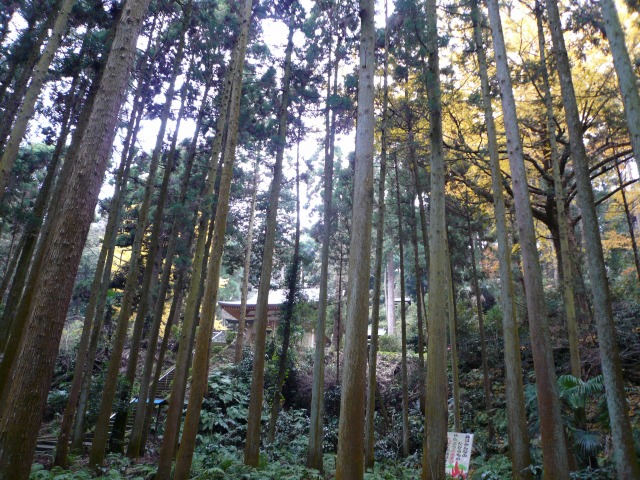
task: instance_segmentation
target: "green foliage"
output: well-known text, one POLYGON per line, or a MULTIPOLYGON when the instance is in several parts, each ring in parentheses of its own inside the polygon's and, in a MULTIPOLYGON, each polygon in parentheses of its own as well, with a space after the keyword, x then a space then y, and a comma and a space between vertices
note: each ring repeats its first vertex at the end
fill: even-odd
POLYGON ((401 346, 399 337, 388 335, 381 335, 378 340, 378 352, 392 352, 397 353, 401 351, 401 346))
POLYGON ((94 475, 87 469, 69 470, 65 470, 59 467, 54 467, 50 470, 46 470, 44 466, 40 464, 33 464, 29 480, 87 480, 91 479, 104 480, 119 480, 123 479, 134 480, 151 480, 155 475, 157 469, 155 465, 143 464, 138 464, 129 459, 125 456, 117 454, 111 454, 107 456, 105 467, 101 468, 99 475, 94 475))
POLYGON ((508 456, 504 455, 494 455, 490 457, 484 456, 475 457, 473 460, 474 468, 471 469, 470 480, 500 480, 511 477, 511 462, 508 456))
POLYGON ((227 367, 212 371, 209 380, 209 397, 203 403, 200 419, 199 435, 212 436, 227 444, 239 444, 243 439, 246 432, 246 419, 248 414, 249 386, 247 379, 235 375, 240 369, 233 367, 227 367))
POLYGON ((373 470, 366 472, 364 476, 364 480, 412 480, 420 476, 420 459, 417 454, 415 454, 401 460, 395 461, 379 461, 375 463, 373 470))
MULTIPOLYGON (((580 464, 585 465, 593 465, 597 457, 604 452, 605 442, 605 436, 609 428, 609 420, 602 374, 584 381, 571 375, 563 375, 558 378, 558 389, 562 404, 562 414, 569 438, 573 443, 573 449, 580 464)), ((525 388, 525 401, 530 414, 530 432, 537 433, 539 429, 539 420, 535 385, 531 384, 525 388)), ((595 469, 587 468, 576 473, 574 478, 611 478, 601 476, 606 469, 595 469)))
POLYGON ((242 451, 234 447, 224 447, 213 444, 207 447, 205 455, 199 452, 193 462, 199 465, 197 469, 192 469, 192 473, 197 478, 216 480, 230 480, 234 479, 253 480, 277 480, 281 479, 302 480, 322 480, 322 476, 318 471, 306 468, 298 462, 278 461, 267 461, 265 457, 261 456, 259 468, 253 468, 242 464, 242 451))

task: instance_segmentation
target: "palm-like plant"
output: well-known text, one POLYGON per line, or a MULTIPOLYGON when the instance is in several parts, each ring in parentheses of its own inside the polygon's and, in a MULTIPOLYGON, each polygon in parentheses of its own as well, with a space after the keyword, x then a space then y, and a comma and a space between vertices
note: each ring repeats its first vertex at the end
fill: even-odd
POLYGON ((604 433, 609 427, 609 420, 604 391, 603 375, 598 375, 585 381, 570 375, 564 375, 558 378, 559 393, 566 410, 565 422, 569 434, 573 441, 577 455, 585 460, 590 459, 592 464, 596 455, 601 452, 604 447, 604 433), (595 411, 589 418, 586 414, 587 406, 595 404, 595 411), (590 424, 596 424, 600 428, 593 430, 586 428, 590 424))
MULTIPOLYGON (((609 421, 602 375, 594 376, 586 381, 568 374, 558 377, 558 391, 563 404, 563 420, 577 456, 580 463, 597 467, 596 456, 603 450, 605 443, 605 435, 609 428, 609 421), (588 425, 597 426, 589 430, 588 425), (591 416, 587 417, 587 411, 591 412, 591 416)), ((530 415, 529 430, 531 435, 539 434, 539 418, 535 385, 528 385, 525 391, 525 403, 530 415)))

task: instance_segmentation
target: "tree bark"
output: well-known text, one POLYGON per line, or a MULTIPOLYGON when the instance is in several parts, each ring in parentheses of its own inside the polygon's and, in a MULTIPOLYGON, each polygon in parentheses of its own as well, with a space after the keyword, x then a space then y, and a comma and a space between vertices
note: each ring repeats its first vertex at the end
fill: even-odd
MULTIPOLYGON (((157 200, 148 243, 147 260, 144 270, 135 322, 131 338, 128 362, 124 382, 121 387, 119 407, 116 411, 109 446, 111 451, 124 453, 124 440, 132 388, 134 384, 144 326, 146 322, 151 293, 157 282, 157 274, 162 262, 162 256, 160 252, 160 239, 162 231, 164 210, 168 195, 169 182, 175 159, 175 144, 182 115, 184 114, 186 88, 183 92, 174 135, 175 140, 166 158, 163 178, 157 200)), ((184 49, 186 41, 186 32, 189 24, 193 3, 189 1, 184 7, 183 17, 177 50, 174 59, 174 69, 166 95, 166 99, 161 116, 161 124, 154 153, 161 157, 164 143, 164 136, 168 119, 171 114, 171 107, 175 91, 175 82, 181 71, 181 65, 184 55, 184 49)), ((144 213, 143 223, 148 215, 143 208, 148 204, 143 200, 140 213, 144 213)), ((187 73, 185 85, 189 85, 189 74, 187 73)), ((141 228, 140 232, 144 231, 144 222, 141 228)), ((132 285, 135 292, 136 284, 132 285)))
POLYGON ((282 166, 286 143, 291 77, 291 69, 293 46, 295 3, 291 7, 292 15, 289 21, 289 36, 285 56, 284 73, 282 83, 282 94, 280 104, 278 135, 276 141, 277 148, 266 218, 266 228, 256 309, 256 318, 254 324, 254 332, 255 336, 251 388, 248 417, 246 444, 244 451, 244 464, 257 467, 259 462, 260 437, 263 396, 267 320, 268 314, 268 299, 270 288, 276 230, 277 211, 283 175, 282 166))
POLYGON ((516 317, 511 257, 506 217, 506 212, 503 188, 503 179, 500 167, 497 137, 490 92, 489 78, 482 26, 484 20, 481 16, 477 0, 471 0, 471 14, 473 23, 475 48, 478 62, 482 93, 484 116, 486 126, 494 203, 494 214, 498 246, 498 265, 500 277, 500 303, 502 311, 502 319, 504 346, 505 376, 505 392, 507 415, 507 431, 509 442, 509 453, 512 464, 512 480, 532 480, 531 470, 525 470, 531 463, 524 396, 518 325, 516 317))
POLYGON ((184 272, 181 272, 175 285, 174 290, 174 295, 167 320, 155 367, 151 384, 149 389, 148 404, 145 413, 144 423, 140 445, 140 456, 144 456, 154 410, 154 401, 159 381, 161 376, 169 339, 171 336, 171 330, 173 325, 179 323, 180 311, 182 306, 184 282, 185 281, 184 272))
POLYGON ((393 251, 391 250, 387 252, 386 271, 386 280, 385 303, 386 309, 387 331, 387 335, 395 336, 395 275, 394 258, 393 251))
POLYGON ((484 325, 484 320, 482 300, 482 294, 480 290, 477 270, 476 247, 471 227, 470 212, 467 212, 467 227, 469 239, 469 247, 471 252, 472 272, 472 279, 476 303, 481 349, 481 356, 483 376, 483 385, 485 401, 485 407, 487 415, 487 439, 490 444, 494 441, 493 409, 492 392, 491 386, 492 384, 488 364, 488 358, 484 325))
MULTIPOLYGON (((325 146, 323 209, 323 224, 320 279, 319 289, 318 316, 316 326, 312 396, 310 412, 310 430, 306 466, 323 472, 323 439, 324 417, 324 382, 326 325, 328 294, 328 277, 329 253, 331 234, 333 182, 333 166, 332 131, 334 127, 332 121, 330 104, 331 90, 331 74, 332 70, 331 51, 333 30, 330 25, 328 53, 326 105, 325 116, 325 146)), ((338 64, 338 49, 333 63, 338 64)))
POLYGON ((13 278, 0 323, 0 351, 4 352, 11 327, 29 271, 29 267, 35 250, 47 207, 50 202, 52 191, 58 171, 58 167, 71 126, 70 117, 75 111, 82 96, 82 89, 77 91, 75 78, 68 93, 67 104, 63 113, 61 131, 48 166, 45 178, 41 186, 31 215, 20 240, 19 245, 11 259, 11 263, 7 268, 0 291, 0 298, 2 298, 12 276, 13 278))
POLYGON ((614 457, 619 478, 640 478, 640 468, 635 452, 621 367, 614 320, 612 311, 609 287, 590 177, 588 161, 582 137, 582 131, 572 79, 569 61, 564 41, 557 4, 555 0, 546 0, 547 9, 557 68, 559 77, 576 180, 579 207, 582 215, 583 231, 592 290, 599 347, 613 442, 614 457))
MULTIPOLYGON (((150 344, 147 349, 144 371, 140 381, 139 403, 136 407, 136 412, 128 449, 128 456, 143 456, 150 416, 150 412, 154 407, 155 392, 168 340, 167 329, 170 329, 173 316, 170 312, 165 328, 165 334, 163 339, 156 370, 152 378, 151 372, 157 346, 157 335, 154 343, 152 334, 150 344), (142 400, 145 406, 140 405, 142 400)), ((160 322, 162 318, 171 276, 172 265, 177 251, 181 226, 184 220, 175 215, 173 220, 162 276, 153 314, 154 326, 156 321, 160 322)), ((200 109, 198 113, 194 134, 187 153, 183 175, 181 181, 178 204, 185 206, 196 150, 197 142, 200 132, 211 81, 207 80, 200 109)), ((177 278, 174 290, 174 295, 181 296, 184 279, 184 268, 175 274, 177 278)), ((189 247, 193 239, 193 224, 198 220, 196 215, 188 224, 188 230, 186 243, 189 247)), ((170 155, 176 155, 175 148, 177 139, 178 125, 172 141, 171 151, 170 155)), ((177 307, 175 299, 171 306, 172 312, 177 307)), ((160 325, 158 322, 158 333, 160 325)))
POLYGON ((183 323, 176 360, 176 365, 165 423, 165 427, 156 476, 157 480, 163 480, 169 477, 174 454, 178 441, 179 429, 183 411, 184 397, 192 349, 193 336, 198 322, 196 317, 199 309, 199 299, 201 292, 201 284, 204 280, 204 265, 208 262, 205 258, 207 250, 207 236, 211 215, 211 200, 214 193, 220 156, 223 145, 223 138, 228 117, 238 53, 237 45, 231 58, 224 82, 221 96, 220 113, 216 123, 216 132, 212 145, 212 150, 207 177, 202 197, 207 201, 198 220, 198 233, 192 265, 197 267, 193 269, 188 289, 183 323))
POLYGON ((414 214, 414 221, 412 229, 412 241, 414 253, 414 272, 416 280, 416 297, 418 344, 419 372, 419 380, 420 410, 423 413, 425 409, 425 385, 423 379, 426 378, 426 372, 424 354, 424 312, 423 308, 424 304, 424 299, 422 283, 422 271, 418 246, 417 227, 417 222, 414 214))
POLYGON ((454 428, 456 432, 462 432, 461 421, 460 390, 459 375, 459 359, 457 337, 457 311, 456 307, 450 254, 448 240, 445 248, 447 259, 446 268, 447 292, 447 314, 450 345, 451 370, 452 374, 452 393, 454 421, 454 428))
POLYGON ((66 31, 70 12, 76 0, 64 0, 61 5, 50 38, 36 65, 26 94, 7 143, 0 159, 0 203, 4 197, 4 192, 11 174, 12 169, 18 154, 19 147, 27 128, 28 123, 34 112, 36 102, 47 76, 49 67, 66 31))
POLYGON ((634 263, 636 268, 636 274, 640 282, 640 257, 636 240, 633 223, 633 217, 629 205, 624 185, 624 181, 620 167, 617 161, 615 166, 619 184, 620 191, 625 212, 625 217, 627 222, 634 259, 634 263))
MULTIPOLYGON (((132 157, 126 155, 130 145, 133 126, 132 122, 123 148, 124 154, 116 178, 116 186, 109 210, 109 214, 102 246, 99 256, 91 288, 89 300, 85 313, 85 318, 77 356, 72 385, 70 389, 66 407, 60 425, 60 431, 56 448, 55 464, 66 469, 70 434, 82 388, 83 372, 88 371, 90 377, 95 357, 95 347, 91 349, 91 338, 92 330, 101 331, 103 311, 96 309, 99 303, 100 295, 104 295, 103 283, 108 281, 110 276, 113 254, 124 194, 126 188, 132 157)), ((135 110, 132 114, 132 120, 135 120, 135 110)))
MULTIPOLYGON (((242 86, 243 70, 251 13, 252 0, 245 0, 241 15, 241 27, 237 45, 234 66, 229 72, 228 89, 231 95, 229 106, 227 139, 223 155, 224 161, 221 176, 211 248, 207 268, 200 323, 193 362, 192 385, 183 431, 182 440, 177 455, 174 480, 182 480, 188 478, 191 467, 202 402, 207 382, 206 376, 209 344, 213 323, 214 309, 217 301, 218 285, 229 204, 230 191, 237 138, 240 101, 242 86)), ((158 479, 167 478, 160 476, 160 469, 157 475, 158 479)))
POLYGON ((554 472, 557 479, 569 479, 569 471, 566 444, 557 389, 555 369, 550 341, 550 336, 539 260, 525 168, 515 103, 507 61, 507 56, 497 0, 487 0, 495 53, 498 79, 501 87, 501 97, 507 143, 507 151, 511 169, 516 217, 523 264, 528 316, 539 406, 544 470, 548 472, 554 472))
POLYGON ((367 328, 369 313, 369 291, 371 235, 373 194, 374 116, 375 35, 374 18, 375 12, 373 0, 359 0, 359 11, 361 26, 360 41, 359 86, 358 91, 353 206, 348 278, 346 328, 338 437, 338 448, 336 460, 336 480, 357 480, 363 478, 364 454, 364 410, 366 386, 367 328))
POLYGON ((276 427, 281 404, 281 394, 285 379, 287 363, 287 358, 291 333, 291 325, 293 318, 294 308, 296 304, 297 284, 300 259, 299 257, 300 243, 300 200, 299 177, 299 161, 300 145, 298 139, 296 161, 296 226, 293 256, 287 280, 288 286, 287 298, 282 316, 283 333, 282 348, 279 358, 278 368, 278 372, 276 380, 276 389, 273 396, 268 432, 267 443, 274 443, 276 427))
MULTIPOLYGON (((166 100, 161 113, 161 121, 150 163, 148 178, 136 225, 136 231, 126 283, 121 305, 112 352, 101 398, 101 403, 89 460, 91 465, 101 465, 104 458, 109 426, 109 420, 118 384, 118 374, 127 333, 133 300, 138 281, 138 268, 141 254, 145 228, 151 204, 151 199, 164 140, 167 122, 171 111, 171 105, 174 96, 175 82, 180 71, 180 65, 184 50, 187 20, 183 20, 183 28, 176 54, 174 69, 165 95, 166 100)), ((121 387, 120 398, 127 409, 135 375, 135 370, 146 309, 146 300, 141 297, 130 343, 130 352, 125 379, 121 387)), ((116 416, 110 448, 116 451, 122 451, 124 434, 122 422, 126 423, 126 413, 122 412, 116 416)), ((147 257, 147 266, 143 279, 143 293, 149 290, 153 269, 152 265, 157 253, 157 242, 152 240, 147 257)), ((162 214, 162 207, 159 202, 157 209, 162 214)), ((183 17, 188 18, 188 10, 183 17)))
POLYGON ((27 293, 29 320, 24 346, 15 370, 21 373, 12 379, 0 421, 0 477, 22 479, 28 477, 41 419, 46 400, 58 347, 80 258, 112 147, 119 109, 124 97, 130 71, 133 64, 136 43, 149 0, 129 1, 125 6, 108 58, 102 83, 75 159, 61 209, 44 256, 43 267, 32 291, 27 293))
POLYGON ((399 173, 397 155, 394 155, 395 180, 398 228, 398 236, 400 276, 400 291, 401 299, 400 303, 401 319, 401 338, 402 404, 402 444, 403 454, 405 457, 409 455, 409 444, 410 434, 409 429, 408 380, 407 357, 406 332, 406 314, 405 291, 404 245, 404 236, 400 189, 399 182, 399 173))
POLYGON ((240 317, 238 326, 234 356, 234 361, 237 365, 242 359, 244 343, 246 312, 249 277, 251 261, 251 257, 257 198, 257 192, 259 169, 259 162, 256 158, 254 169, 254 173, 252 187, 252 194, 248 230, 246 239, 241 296, 240 317))
POLYGON ((367 390, 367 400, 365 434, 365 469, 373 468, 375 460, 374 452, 375 436, 374 420, 377 380, 376 375, 377 367, 379 316, 380 318, 380 296, 382 284, 382 263, 384 240, 385 197, 387 144, 388 98, 388 56, 389 42, 388 19, 388 1, 385 0, 385 42, 383 76, 383 103, 382 110, 381 133, 380 171, 378 187, 378 217, 376 227, 376 236, 373 297, 372 306, 371 339, 369 349, 369 372, 367 390))
POLYGON ((560 157, 556 139, 554 111, 546 59, 544 33, 542 17, 542 3, 536 2, 536 17, 538 31, 540 66, 543 82, 543 92, 545 97, 547 129, 548 133, 557 211, 558 228, 560 240, 560 254, 563 274, 562 279, 562 284, 570 352, 571 374, 577 378, 581 378, 581 366, 579 350, 579 334, 576 313, 574 290, 569 247, 567 217, 565 209, 566 197, 562 183, 560 168, 560 157))
POLYGON ((105 309, 107 298, 107 293, 110 282, 118 228, 122 214, 122 204, 129 177, 130 167, 135 155, 135 144, 144 110, 144 104, 140 101, 138 107, 134 108, 135 114, 130 118, 134 119, 132 130, 128 133, 129 141, 125 141, 127 148, 123 148, 121 163, 125 162, 126 167, 123 177, 123 186, 117 191, 119 196, 112 199, 112 203, 118 205, 118 209, 113 219, 110 212, 108 225, 105 231, 108 232, 109 238, 105 237, 103 242, 109 246, 96 303, 95 311, 90 311, 95 317, 95 323, 92 329, 89 347, 82 376, 81 385, 77 408, 75 414, 73 433, 71 442, 73 450, 78 451, 82 448, 84 437, 84 421, 89 398, 92 377, 99 340, 105 316, 105 309))
MULTIPOLYGON (((168 246, 158 293, 156 297, 156 307, 153 312, 152 323, 148 336, 148 341, 135 411, 135 415, 127 449, 127 457, 136 458, 140 455, 140 445, 153 367, 163 313, 164 301, 169 284, 172 264, 177 245, 177 236, 170 232, 171 239, 168 246)), ((185 112, 185 105, 190 76, 189 72, 182 88, 181 103, 170 148, 165 165, 165 170, 155 213, 152 235, 150 241, 152 245, 148 254, 159 252, 164 210, 169 191, 169 182, 177 154, 176 146, 181 122, 185 112)), ((141 298, 137 315, 145 318, 151 292, 151 278, 146 278, 148 270, 152 270, 148 276, 154 275, 155 268, 148 262, 145 272, 143 286, 146 290, 146 302, 141 298)), ((182 183, 185 187, 185 192, 181 192, 181 201, 186 195, 186 189, 187 181, 182 183)), ((126 422, 128 411, 124 411, 124 426, 126 422)), ((189 170, 185 174, 191 175, 189 170)), ((162 263, 161 257, 158 263, 162 263)), ((135 367, 133 371, 135 376, 135 367)))
POLYGON ((637 77, 634 71, 626 44, 625 37, 614 0, 600 0, 600 5, 603 17, 605 30, 611 52, 623 103, 634 156, 637 166, 640 158, 640 96, 637 85, 637 77))
POLYGON ((427 368, 425 430, 426 439, 424 449, 422 475, 422 480, 445 480, 445 457, 447 441, 447 396, 446 357, 447 273, 448 256, 446 251, 447 237, 445 214, 444 159, 442 128, 442 113, 436 4, 435 0, 426 1, 428 67, 426 73, 430 127, 429 135, 431 148, 431 185, 430 224, 431 228, 429 280, 428 364, 427 368))

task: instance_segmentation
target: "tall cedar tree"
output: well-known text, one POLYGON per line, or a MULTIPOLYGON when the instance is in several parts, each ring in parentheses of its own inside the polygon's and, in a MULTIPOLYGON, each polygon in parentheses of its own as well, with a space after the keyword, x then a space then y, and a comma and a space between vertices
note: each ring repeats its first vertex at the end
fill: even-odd
MULTIPOLYGON (((230 71, 230 91, 227 138, 224 148, 222 169, 213 231, 205 282, 200 322, 193 360, 193 368, 191 389, 180 446, 177 454, 174 480, 181 480, 189 478, 200 416, 200 412, 207 383, 208 353, 214 314, 214 308, 217 298, 220 272, 229 205, 230 191, 237 139, 243 71, 251 14, 252 0, 247 0, 242 4, 240 31, 236 48, 234 66, 230 71)), ((160 469, 157 475, 158 479, 167 478, 160 476, 160 469)))
POLYGON ((245 246, 245 253, 243 269, 243 277, 241 291, 241 295, 240 316, 238 326, 234 356, 234 361, 237 365, 242 359, 244 343, 247 303, 250 270, 254 228, 256 213, 257 196, 259 169, 260 162, 256 159, 254 169, 254 173, 252 183, 252 192, 248 228, 245 246))
POLYGON ((506 219, 506 211, 503 187, 503 179, 500 164, 496 128, 492 108, 489 79, 484 37, 482 31, 484 17, 480 12, 478 0, 471 0, 471 17, 473 25, 475 49, 478 63, 478 71, 481 83, 482 99, 487 136, 489 160, 492 180, 492 188, 498 247, 498 267, 501 280, 500 285, 500 299, 504 344, 505 378, 505 389, 507 416, 507 432, 509 440, 509 453, 512 464, 512 479, 517 480, 532 480, 532 474, 528 467, 531 463, 524 396, 520 350, 519 331, 516 317, 511 255, 506 219))
POLYGON ((640 161, 640 96, 637 85, 637 77, 632 65, 624 34, 614 0, 599 0, 604 22, 604 27, 609 43, 623 103, 636 164, 640 161))
MULTIPOLYGON (((175 89, 175 83, 180 70, 180 65, 184 50, 188 11, 185 10, 178 48, 176 54, 175 63, 166 93, 166 99, 161 112, 161 121, 150 163, 148 177, 136 224, 136 232, 120 311, 118 317, 110 361, 101 397, 100 408, 90 455, 90 464, 99 466, 104 460, 107 438, 109 431, 109 420, 116 395, 121 360, 125 344, 134 297, 138 284, 138 268, 141 258, 145 228, 151 207, 152 195, 155 188, 155 181, 164 143, 164 137, 175 89)), ((119 386, 120 403, 127 410, 131 390, 134 380, 140 341, 146 306, 139 305, 130 342, 130 351, 125 379, 119 386)), ((122 453, 124 432, 123 428, 126 423, 126 412, 117 410, 110 448, 122 453)), ((156 255, 157 243, 153 241, 146 261, 150 267, 156 255)), ((148 288, 149 278, 144 278, 148 288)))
POLYGON ((11 381, 0 421, 0 478, 26 479, 29 475, 33 453, 52 375, 57 352, 81 255, 97 201, 114 140, 119 108, 123 102, 130 73, 134 61, 136 42, 150 0, 128 0, 123 10, 107 62, 104 77, 75 158, 67 160, 73 163, 67 189, 63 193, 62 206, 49 237, 40 276, 29 296, 30 301, 28 329, 15 372, 20 372, 11 381))
POLYGON ((588 160, 582 136, 582 127, 572 80, 569 60, 564 41, 558 8, 556 0, 546 0, 548 16, 565 113, 578 194, 578 202, 582 216, 583 232, 590 276, 596 325, 612 436, 614 457, 619 478, 640 478, 640 467, 635 451, 624 386, 613 313, 601 239, 590 176, 588 160))
POLYGON ((359 0, 359 13, 361 22, 360 39, 360 60, 358 73, 359 85, 358 89, 353 201, 347 295, 347 307, 343 373, 342 377, 336 472, 336 480, 356 480, 364 478, 364 411, 366 386, 367 330, 369 314, 369 291, 371 235, 373 199, 373 166, 375 121, 374 116, 375 35, 374 20, 374 0, 359 0))
POLYGON ((288 351, 290 344, 292 325, 298 292, 298 278, 300 262, 300 185, 299 168, 300 146, 298 140, 296 158, 296 220, 293 255, 287 276, 287 296, 281 317, 282 331, 282 346, 278 361, 278 371, 276 379, 276 387, 272 399, 271 411, 268 429, 268 434, 267 441, 273 444, 281 405, 282 389, 284 384, 287 371, 287 365, 288 351))
POLYGON ((276 231, 277 212, 283 177, 283 161, 286 144, 289 104, 291 85, 291 68, 293 48, 293 36, 295 29, 297 2, 293 2, 289 7, 291 11, 289 22, 289 35, 285 54, 284 73, 282 81, 282 92, 278 116, 279 120, 278 132, 275 138, 276 146, 276 155, 266 217, 266 227, 256 309, 256 320, 254 326, 254 343, 252 376, 247 429, 246 443, 244 453, 244 460, 245 464, 257 467, 259 463, 259 455, 264 379, 265 357, 268 309, 268 298, 270 289, 276 231))
POLYGON ((536 380, 542 440, 543 464, 546 472, 554 472, 555 478, 569 479, 568 453, 560 409, 556 380, 555 367, 552 353, 539 257, 536 245, 536 239, 521 141, 516 110, 498 4, 497 0, 487 0, 494 46, 497 75, 500 86, 509 161, 511 169, 516 218, 521 249, 530 333, 536 380))
POLYGON ((430 244, 429 285, 428 358, 426 385, 425 440, 425 451, 423 455, 422 480, 445 480, 445 458, 447 439, 447 402, 446 347, 447 285, 447 265, 449 261, 446 249, 447 239, 445 212, 445 179, 442 128, 442 114, 436 0, 428 0, 426 4, 427 24, 427 42, 428 66, 426 71, 430 126, 431 164, 430 244))
POLYGON ((46 79, 49 67, 66 31, 70 13, 76 0, 64 0, 56 18, 52 33, 42 54, 36 65, 28 88, 6 146, 0 160, 0 203, 3 198, 13 165, 17 157, 20 144, 26 132, 28 123, 35 110, 35 105, 46 79))
POLYGON ((375 437, 374 420, 377 379, 378 334, 380 311, 380 298, 382 283, 382 263, 384 239, 385 196, 387 145, 388 87, 388 49, 389 45, 388 0, 385 0, 385 31, 383 81, 383 103, 382 108, 381 135, 380 170, 378 189, 378 215, 376 229, 375 264, 374 269, 374 282, 372 308, 371 339, 369 350, 369 363, 365 433, 365 468, 372 468, 375 462, 374 451, 375 437))
POLYGON ((579 351, 579 335, 577 322, 573 281, 569 244, 568 222, 567 213, 565 207, 566 197, 562 181, 560 166, 560 154, 556 139, 556 132, 553 101, 551 93, 550 81, 547 67, 541 2, 537 0, 535 9, 538 32, 540 67, 543 83, 543 91, 546 109, 546 122, 552 168, 554 189, 556 202, 558 229, 560 244, 560 257, 563 275, 562 280, 562 287, 570 351, 570 362, 572 375, 577 378, 581 378, 581 367, 579 351))
MULTIPOLYGON (((323 226, 319 291, 318 314, 316 326, 312 393, 310 413, 310 429, 306 463, 307 467, 323 471, 324 398, 325 336, 328 299, 328 280, 329 254, 331 234, 333 186, 333 152, 332 143, 335 124, 332 120, 330 105, 332 64, 331 60, 332 38, 333 29, 330 23, 327 69, 327 84, 326 97, 324 153, 325 153, 324 172, 323 213, 323 226)), ((338 54, 337 49, 334 64, 338 64, 338 54)), ((337 85, 333 85, 335 93, 337 85)))

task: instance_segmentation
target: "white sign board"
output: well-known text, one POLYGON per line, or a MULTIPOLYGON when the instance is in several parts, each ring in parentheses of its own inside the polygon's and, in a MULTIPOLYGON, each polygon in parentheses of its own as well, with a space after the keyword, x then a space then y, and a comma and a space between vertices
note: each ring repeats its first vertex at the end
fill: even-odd
POLYGON ((454 477, 459 478, 466 479, 468 475, 473 439, 473 434, 464 433, 448 432, 447 437, 448 441, 446 455, 446 473, 454 477))

